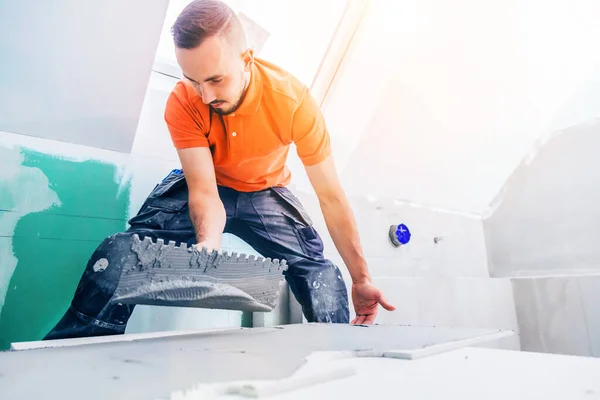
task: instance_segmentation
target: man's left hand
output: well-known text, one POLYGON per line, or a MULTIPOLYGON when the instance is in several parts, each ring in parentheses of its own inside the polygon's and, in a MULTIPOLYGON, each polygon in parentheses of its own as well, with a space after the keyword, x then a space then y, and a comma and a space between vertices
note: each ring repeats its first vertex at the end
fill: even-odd
POLYGON ((371 324, 374 322, 378 312, 378 305, 380 304, 385 309, 389 311, 394 311, 396 307, 386 301, 382 292, 370 283, 366 282, 362 283, 354 283, 352 286, 352 298, 356 314, 356 318, 350 324, 371 324))

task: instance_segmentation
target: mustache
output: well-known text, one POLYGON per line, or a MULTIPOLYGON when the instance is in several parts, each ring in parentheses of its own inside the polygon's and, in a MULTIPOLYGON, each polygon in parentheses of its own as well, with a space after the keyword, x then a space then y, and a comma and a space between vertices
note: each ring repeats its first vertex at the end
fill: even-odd
POLYGON ((214 100, 210 103, 209 104, 211 105, 220 103, 224 103, 226 101, 218 99, 217 99, 215 100, 214 100))

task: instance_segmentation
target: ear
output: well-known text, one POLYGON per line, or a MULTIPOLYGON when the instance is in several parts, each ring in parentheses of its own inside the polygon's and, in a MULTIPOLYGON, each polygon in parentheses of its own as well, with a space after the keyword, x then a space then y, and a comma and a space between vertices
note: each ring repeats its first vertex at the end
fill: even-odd
POLYGON ((250 72, 254 61, 254 57, 253 50, 252 48, 248 48, 242 55, 242 60, 244 64, 244 68, 245 72, 250 72))

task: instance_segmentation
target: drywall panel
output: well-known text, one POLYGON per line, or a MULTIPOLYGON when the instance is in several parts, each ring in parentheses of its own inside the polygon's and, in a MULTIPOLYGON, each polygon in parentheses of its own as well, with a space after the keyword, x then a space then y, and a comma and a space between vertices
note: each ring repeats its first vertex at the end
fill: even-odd
POLYGON ((0 245, 0 349, 6 349, 12 341, 41 339, 66 309, 89 256, 103 238, 125 227, 130 188, 121 173, 125 155, 67 143, 0 132, 0 158, 2 165, 0 176, 0 223, 3 239, 0 245))
MULTIPOLYGON (((99 243, 107 236, 126 229, 128 218, 136 213, 152 189, 174 168, 178 168, 180 163, 155 157, 114 152, 87 146, 4 132, 0 132, 0 211, 0 350, 6 349, 12 341, 39 340, 48 332, 68 307, 78 282, 89 258, 99 243), (48 300, 39 303, 40 296, 48 300)), ((128 328, 137 331, 175 330, 180 327, 251 326, 251 314, 216 310, 189 310, 173 308, 169 310, 138 312, 128 328)))
POLYGON ((0 69, 0 130, 126 152, 131 150, 141 108, 168 2, 164 0, 149 2, 143 0, 87 2, 64 0, 41 2, 33 0, 0 1, 0 53, 3 59, 0 69))
POLYGON ((484 221, 484 227, 491 275, 496 276, 525 276, 549 274, 575 274, 600 272, 600 230, 596 227, 600 217, 600 185, 600 159, 597 151, 600 147, 600 118, 550 134, 540 139, 508 180, 503 189, 498 195, 484 221))

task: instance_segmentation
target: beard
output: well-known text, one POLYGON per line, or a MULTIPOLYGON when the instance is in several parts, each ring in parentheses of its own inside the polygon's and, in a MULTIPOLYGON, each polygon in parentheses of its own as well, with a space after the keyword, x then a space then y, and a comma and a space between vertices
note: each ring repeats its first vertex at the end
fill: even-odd
MULTIPOLYGON (((228 115, 232 113, 239 108, 239 106, 242 100, 238 100, 234 106, 227 108, 221 108, 211 107, 216 114, 224 116, 228 115)), ((217 100, 213 103, 217 103, 221 101, 217 100)))
MULTIPOLYGON (((244 98, 247 91, 248 85, 249 85, 247 81, 245 81, 243 86, 238 95, 238 99, 233 106, 226 108, 219 108, 211 107, 216 114, 224 116, 228 115, 234 112, 238 109, 242 102, 244 98)), ((211 104, 213 103, 226 102, 222 100, 214 100, 211 104)))

